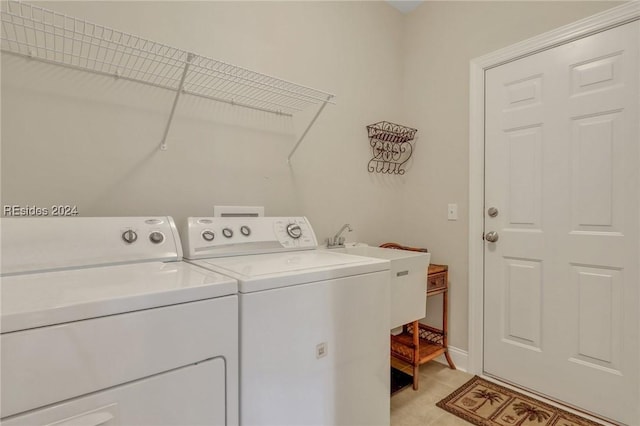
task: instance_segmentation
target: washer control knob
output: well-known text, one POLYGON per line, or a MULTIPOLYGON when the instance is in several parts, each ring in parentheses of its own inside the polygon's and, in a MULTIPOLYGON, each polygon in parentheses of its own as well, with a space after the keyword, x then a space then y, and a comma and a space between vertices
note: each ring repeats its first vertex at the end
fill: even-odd
POLYGON ((300 238, 302 236, 302 232, 301 228, 298 224, 292 223, 294 224, 288 224, 286 228, 287 233, 291 238, 296 239, 300 238))
POLYGON ((229 228, 223 228, 222 233, 223 234, 225 238, 231 238, 233 235, 233 231, 229 228))
POLYGON ((159 244, 163 242, 165 238, 164 234, 163 233, 158 231, 154 231, 149 234, 149 240, 154 244, 159 244))
POLYGON ((248 226, 244 225, 240 227, 240 231, 242 235, 247 236, 248 236, 251 234, 251 230, 248 226))
POLYGON ((138 237, 136 232, 130 229, 122 233, 122 238, 126 243, 130 244, 134 243, 137 239, 138 237))
POLYGON ((215 236, 214 232, 209 230, 206 230, 201 233, 202 237, 205 241, 210 242, 214 240, 215 236))

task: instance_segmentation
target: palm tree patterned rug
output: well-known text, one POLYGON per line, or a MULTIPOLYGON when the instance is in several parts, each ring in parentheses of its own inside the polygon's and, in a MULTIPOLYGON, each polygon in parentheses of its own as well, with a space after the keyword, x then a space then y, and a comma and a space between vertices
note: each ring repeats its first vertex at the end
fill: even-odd
POLYGON ((534 426, 600 426, 600 424, 581 417, 504 387, 476 376, 435 405, 475 425, 482 426, 534 426))

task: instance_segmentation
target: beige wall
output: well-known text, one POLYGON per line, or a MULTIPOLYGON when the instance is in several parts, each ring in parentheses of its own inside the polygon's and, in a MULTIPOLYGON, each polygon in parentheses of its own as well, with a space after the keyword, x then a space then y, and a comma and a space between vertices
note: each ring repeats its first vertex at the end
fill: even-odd
MULTIPOLYGON (((189 215, 210 215, 214 204, 264 205, 268 215, 308 215, 321 240, 349 221, 355 230, 348 239, 376 244, 389 240, 431 249, 433 262, 451 265, 451 343, 464 351, 467 347, 468 60, 615 5, 610 2, 427 2, 405 16, 382 2, 47 2, 44 6, 228 62, 334 93, 338 104, 327 107, 288 166, 285 160, 305 120, 290 120, 183 96, 168 138, 169 151, 157 150, 174 94, 152 88, 2 54, 2 204, 28 205, 76 204, 81 215, 173 215, 179 222, 189 215), (419 128, 414 157, 406 176, 373 176, 365 169, 370 156, 365 126, 384 119, 419 128), (446 221, 446 204, 458 203, 459 221, 446 221)), ((429 302, 430 320, 438 317, 439 305, 429 302)))
POLYGON ((336 105, 327 106, 288 166, 286 159, 310 114, 294 120, 185 96, 180 101, 168 140, 168 152, 157 151, 174 95, 164 90, 53 66, 2 54, 2 204, 47 206, 53 203, 76 203, 81 215, 135 215, 170 214, 180 221, 188 216, 213 214, 213 205, 264 205, 268 215, 308 215, 320 239, 325 239, 347 221, 354 227, 351 240, 372 241, 391 239, 395 232, 389 220, 400 196, 401 183, 369 175, 365 170, 370 155, 365 126, 383 119, 401 121, 402 15, 382 2, 48 2, 43 6, 158 41, 336 94, 336 105))
MULTIPOLYGON (((403 188, 404 227, 398 237, 409 244, 426 245, 432 252, 432 262, 449 264, 450 268, 450 345, 467 350, 468 330, 468 154, 469 61, 474 58, 596 13, 620 3, 563 1, 549 2, 487 2, 481 1, 455 2, 427 2, 408 15, 405 22, 404 56, 404 103, 406 123, 420 130, 420 149, 416 151, 414 165, 403 188), (447 221, 447 203, 458 203, 459 221, 447 221)), ((440 301, 435 298, 428 302, 428 322, 438 322, 441 315, 440 301)))

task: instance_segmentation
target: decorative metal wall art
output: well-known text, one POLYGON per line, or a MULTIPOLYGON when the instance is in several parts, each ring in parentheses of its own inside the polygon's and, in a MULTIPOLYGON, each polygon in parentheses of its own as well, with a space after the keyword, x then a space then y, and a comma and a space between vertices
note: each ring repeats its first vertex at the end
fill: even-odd
POLYGON ((383 121, 367 126, 369 140, 373 156, 368 164, 368 171, 371 173, 379 173, 403 175, 405 171, 403 167, 412 155, 413 147, 411 143, 415 136, 417 129, 415 129, 389 122, 383 121))

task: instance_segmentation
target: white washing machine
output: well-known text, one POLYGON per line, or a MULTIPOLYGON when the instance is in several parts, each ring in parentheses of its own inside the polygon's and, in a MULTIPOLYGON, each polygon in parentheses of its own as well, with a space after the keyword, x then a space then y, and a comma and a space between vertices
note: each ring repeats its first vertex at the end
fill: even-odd
POLYGON ((25 425, 104 425, 236 425, 238 421, 238 313, 237 282, 225 276, 181 262, 182 251, 178 234, 171 217, 127 218, 6 218, 1 219, 2 261, 1 300, 1 421, 4 426, 25 425))
POLYGON ((388 261, 319 250, 313 230, 305 218, 232 218, 189 218, 187 227, 182 234, 185 259, 204 268, 224 274, 238 280, 240 311, 240 424, 247 426, 321 425, 325 426, 389 425, 389 312, 390 298, 388 261))

